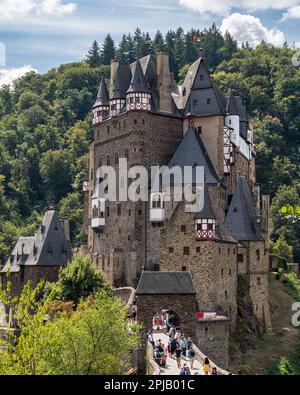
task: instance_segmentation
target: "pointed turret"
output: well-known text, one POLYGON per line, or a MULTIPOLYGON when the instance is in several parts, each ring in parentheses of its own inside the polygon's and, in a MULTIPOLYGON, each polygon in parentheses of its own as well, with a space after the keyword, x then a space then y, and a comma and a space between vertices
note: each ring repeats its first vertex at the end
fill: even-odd
POLYGON ((238 112, 236 104, 235 96, 232 90, 229 96, 227 102, 226 113, 229 115, 239 115, 238 112))
POLYGON ((98 92, 96 101, 93 107, 93 113, 94 117, 93 120, 93 124, 95 125, 102 122, 104 118, 108 116, 109 112, 109 96, 104 76, 102 76, 100 86, 98 92))
POLYGON ((206 182, 204 182, 204 186, 203 207, 201 211, 197 212, 194 218, 195 222, 195 234, 196 240, 204 241, 205 240, 216 240, 217 218, 212 207, 208 189, 206 182))
POLYGON ((104 76, 102 76, 98 92, 96 102, 94 106, 94 107, 105 106, 109 107, 109 96, 107 87, 104 76))
POLYGON ((117 70, 116 77, 113 94, 110 103, 110 115, 113 117, 117 116, 123 108, 125 103, 126 93, 130 84, 131 75, 129 65, 119 65, 117 70))
POLYGON ((147 111, 147 112, 151 111, 151 92, 147 84, 141 65, 138 59, 133 65, 133 74, 130 86, 127 92, 126 97, 126 103, 127 111, 147 111))
POLYGON ((200 58, 190 67, 183 85, 183 91, 188 98, 186 101, 185 110, 185 116, 189 113, 196 117, 215 115, 224 115, 226 111, 226 99, 223 93, 212 80, 206 61, 202 58, 200 58))
POLYGON ((263 239, 261 235, 260 225, 261 219, 256 215, 253 197, 247 181, 245 177, 239 177, 238 181, 228 212, 225 222, 225 229, 238 241, 262 241, 263 239))

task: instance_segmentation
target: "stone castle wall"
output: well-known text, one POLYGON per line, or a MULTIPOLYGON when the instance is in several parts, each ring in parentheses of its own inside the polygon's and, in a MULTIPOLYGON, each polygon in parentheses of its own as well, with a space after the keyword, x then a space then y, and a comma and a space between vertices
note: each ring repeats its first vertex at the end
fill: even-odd
POLYGON ((194 222, 194 213, 186 213, 182 203, 166 226, 166 228, 161 234, 160 261, 160 271, 191 271, 197 294, 198 309, 201 311, 223 311, 230 317, 232 329, 234 327, 236 318, 237 310, 236 302, 237 282, 236 244, 234 243, 207 241, 198 241, 195 239, 194 222), (182 226, 185 226, 185 231, 182 230, 182 226))

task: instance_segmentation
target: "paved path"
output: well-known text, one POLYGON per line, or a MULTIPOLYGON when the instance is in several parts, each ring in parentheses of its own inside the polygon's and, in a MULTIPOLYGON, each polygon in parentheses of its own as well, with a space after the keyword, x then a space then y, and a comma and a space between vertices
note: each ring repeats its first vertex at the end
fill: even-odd
MULTIPOLYGON (((176 359, 174 359, 168 356, 167 361, 166 368, 161 368, 161 375, 179 375, 180 369, 178 368, 176 359)), ((153 333, 154 341, 156 341, 161 338, 163 344, 167 347, 169 339, 169 338, 165 333, 161 332, 155 332, 153 333)), ((194 367, 192 371, 191 369, 191 374, 194 375, 204 375, 203 367, 202 366, 199 361, 198 362, 195 358, 194 367)), ((182 367, 184 363, 187 363, 187 366, 190 367, 190 363, 188 358, 182 356, 181 361, 181 365, 182 367)))

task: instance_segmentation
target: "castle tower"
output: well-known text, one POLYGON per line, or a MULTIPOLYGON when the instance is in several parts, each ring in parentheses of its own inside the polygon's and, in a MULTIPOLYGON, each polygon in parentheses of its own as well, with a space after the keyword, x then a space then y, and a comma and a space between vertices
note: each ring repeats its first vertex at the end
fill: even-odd
POLYGON ((109 97, 107 88, 106 83, 104 77, 102 77, 100 85, 98 92, 96 101, 92 109, 93 113, 93 125, 99 124, 100 123, 109 115, 109 97))
POLYGON ((142 111, 151 112, 151 92, 146 82, 145 77, 142 70, 141 65, 139 60, 137 60, 134 66, 135 68, 130 86, 126 94, 126 105, 127 111, 142 111))
MULTIPOLYGON (((261 216, 256 213, 253 196, 246 178, 244 177, 239 177, 233 198, 231 202, 225 222, 225 229, 239 242, 238 255, 238 270, 239 274, 245 275, 248 281, 249 289, 249 293, 252 300, 253 308, 254 313, 260 322, 263 329, 267 332, 272 331, 270 317, 268 297, 269 254, 269 252, 266 247, 265 240, 261 225, 261 216)), ((266 206, 265 216, 268 209, 266 206)), ((267 225, 265 223, 266 231, 267 232, 267 225)))

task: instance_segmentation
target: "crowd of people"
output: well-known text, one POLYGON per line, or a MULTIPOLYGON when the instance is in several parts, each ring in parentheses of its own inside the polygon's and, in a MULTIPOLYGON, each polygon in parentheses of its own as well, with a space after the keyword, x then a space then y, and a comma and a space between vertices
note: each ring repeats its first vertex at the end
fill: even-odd
MULTIPOLYGON (((179 371, 179 375, 191 375, 194 368, 194 364, 196 355, 192 345, 192 340, 190 337, 186 337, 176 326, 178 323, 178 319, 173 312, 163 312, 156 315, 153 320, 153 328, 159 331, 165 332, 168 336, 168 344, 164 344, 160 338, 155 342, 152 329, 148 333, 148 341, 152 344, 153 350, 153 357, 156 363, 162 368, 167 368, 167 359, 170 358, 175 359, 179 371)), ((203 370, 205 375, 218 375, 217 369, 214 367, 211 369, 209 358, 205 358, 203 365, 203 370)))

